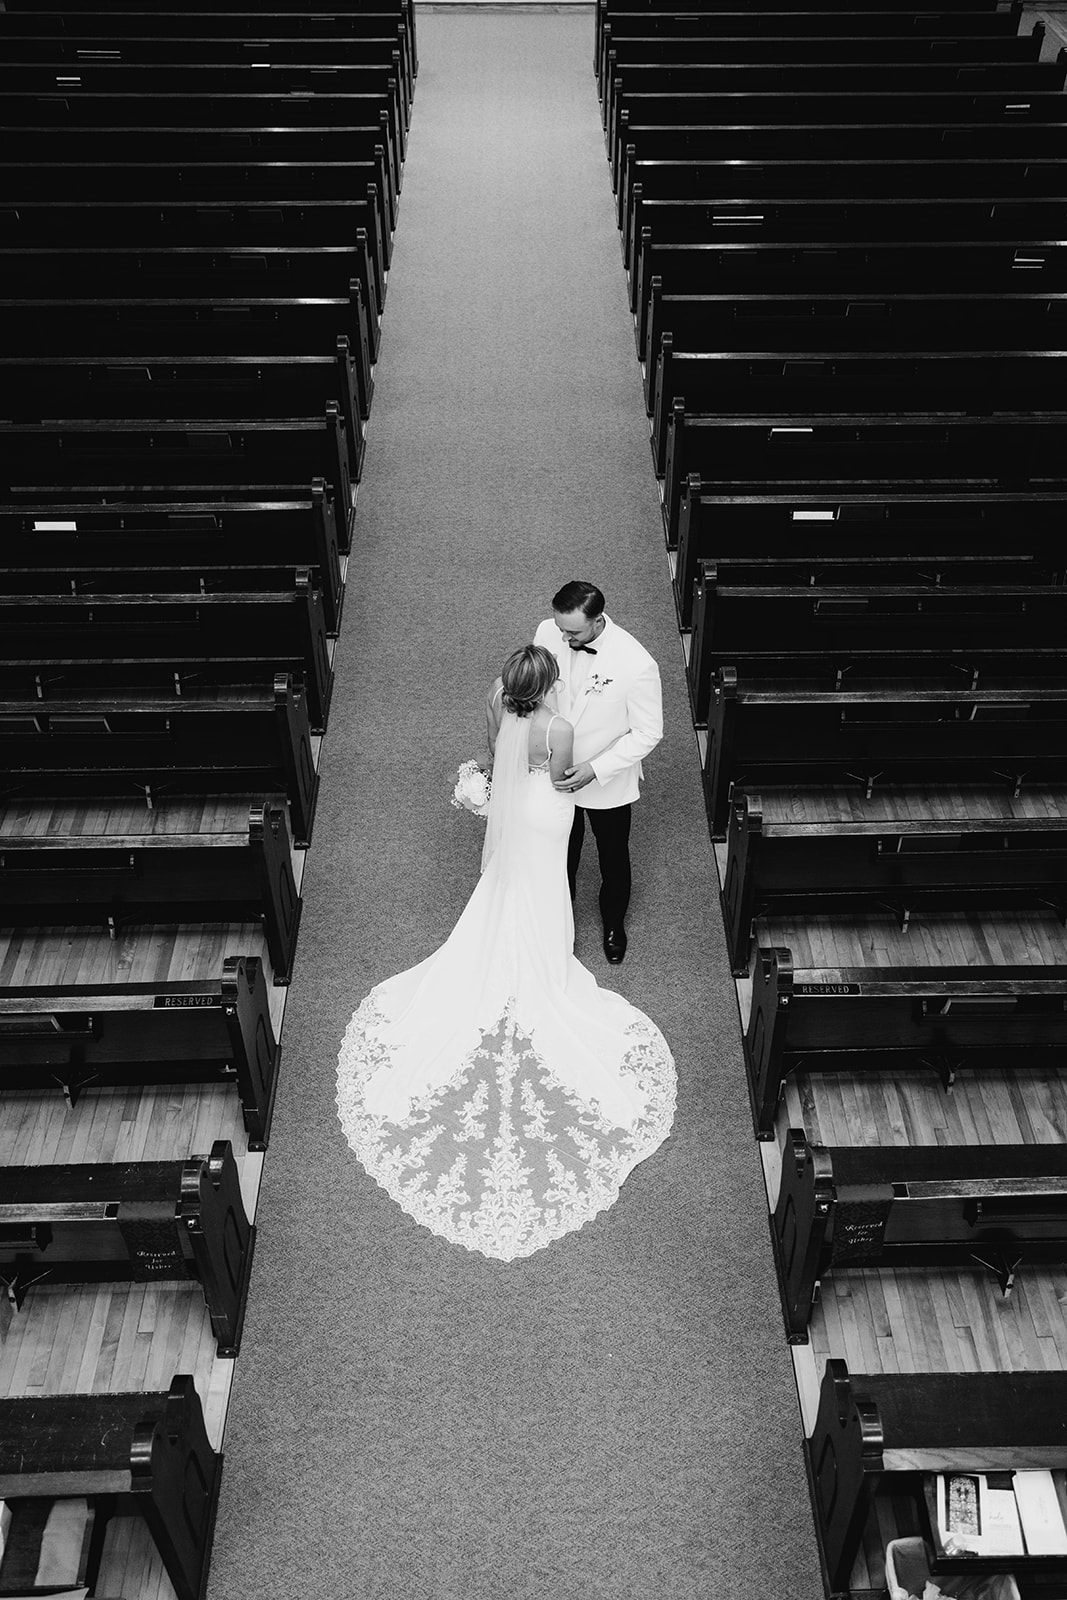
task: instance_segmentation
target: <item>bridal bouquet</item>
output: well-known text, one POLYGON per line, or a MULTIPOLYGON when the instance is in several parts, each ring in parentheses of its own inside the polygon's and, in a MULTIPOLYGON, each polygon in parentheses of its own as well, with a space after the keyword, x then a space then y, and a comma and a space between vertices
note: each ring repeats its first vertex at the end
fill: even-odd
POLYGON ((465 809, 484 819, 488 814, 491 785, 491 776, 474 760, 468 760, 460 765, 450 804, 457 809, 465 809))

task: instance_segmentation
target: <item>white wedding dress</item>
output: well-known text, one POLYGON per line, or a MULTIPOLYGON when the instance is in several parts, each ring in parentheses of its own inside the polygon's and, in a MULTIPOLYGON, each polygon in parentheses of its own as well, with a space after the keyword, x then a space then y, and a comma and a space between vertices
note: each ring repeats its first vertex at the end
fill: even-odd
POLYGON ((673 1122, 676 1082, 672 1056, 661 1033, 645 1015, 597 982, 573 954, 574 924, 566 873, 566 854, 575 801, 555 790, 547 768, 529 769, 530 720, 504 711, 497 740, 482 875, 448 940, 426 961, 377 985, 351 1018, 338 1057, 337 1106, 344 1133, 364 1168, 412 1218, 449 1241, 503 1260, 526 1256, 578 1227, 613 1204, 628 1173, 664 1141, 673 1122))

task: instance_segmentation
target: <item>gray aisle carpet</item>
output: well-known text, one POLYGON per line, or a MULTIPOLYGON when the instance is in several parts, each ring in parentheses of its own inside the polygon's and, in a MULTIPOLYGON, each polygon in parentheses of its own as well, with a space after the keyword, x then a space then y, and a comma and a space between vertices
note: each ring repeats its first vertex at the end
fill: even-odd
POLYGON ((233 1391, 211 1599, 482 1600, 814 1600, 820 1591, 791 1368, 772 1276, 766 1210, 743 1078, 735 1001, 726 961, 591 65, 592 14, 463 12, 419 15, 421 66, 347 596, 273 1135, 266 1160, 252 1297, 233 1391), (509 649, 530 637, 559 583, 576 576, 601 582, 612 615, 638 635, 662 663, 668 728, 635 814, 631 952, 619 970, 602 959, 591 869, 579 887, 577 954, 658 1021, 676 1053, 681 1090, 674 1137, 630 1177, 615 1208, 576 1234, 510 1266, 467 1253, 420 1230, 362 1172, 334 1120, 335 1053, 350 1013, 373 983, 427 955, 448 933, 476 879, 481 824, 449 807, 448 770, 484 748, 483 693, 509 649))

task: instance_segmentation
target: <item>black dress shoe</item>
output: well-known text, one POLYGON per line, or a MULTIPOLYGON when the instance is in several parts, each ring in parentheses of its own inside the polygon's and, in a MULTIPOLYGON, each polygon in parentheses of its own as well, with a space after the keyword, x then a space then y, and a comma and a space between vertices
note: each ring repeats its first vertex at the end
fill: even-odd
POLYGON ((624 958, 627 947, 627 936, 622 926, 615 928, 604 927, 603 946, 606 957, 609 963, 615 965, 620 964, 624 958))

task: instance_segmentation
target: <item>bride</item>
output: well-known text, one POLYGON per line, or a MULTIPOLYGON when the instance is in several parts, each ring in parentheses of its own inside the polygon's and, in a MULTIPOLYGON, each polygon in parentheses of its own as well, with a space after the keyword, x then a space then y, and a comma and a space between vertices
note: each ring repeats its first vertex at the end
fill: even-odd
POLYGON ((651 1020, 612 991, 602 989, 573 953, 574 923, 565 865, 575 801, 552 786, 572 763, 572 726, 551 709, 559 666, 548 649, 528 644, 511 654, 487 699, 488 731, 494 763, 481 877, 448 940, 425 961, 376 985, 351 1018, 338 1055, 337 1106, 346 1137, 365 1169, 415 1220, 451 1242, 505 1261, 531 1254, 613 1204, 628 1173, 664 1141, 674 1120, 675 1072, 668 1046, 651 1020))

